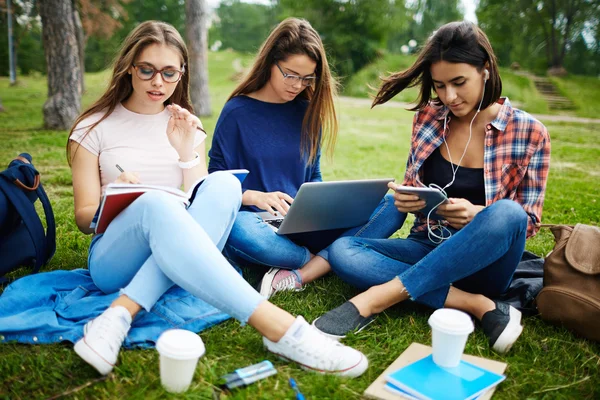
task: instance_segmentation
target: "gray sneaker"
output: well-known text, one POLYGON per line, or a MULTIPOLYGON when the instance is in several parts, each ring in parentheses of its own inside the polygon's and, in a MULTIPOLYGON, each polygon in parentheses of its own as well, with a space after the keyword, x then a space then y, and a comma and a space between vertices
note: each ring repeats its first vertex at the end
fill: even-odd
POLYGON ((521 312, 507 303, 503 302, 495 301, 496 307, 494 310, 485 313, 482 318, 481 323, 484 333, 488 337, 490 345, 495 351, 501 354, 508 352, 521 334, 523 330, 521 323, 521 312))
POLYGON ((340 340, 350 333, 353 332, 357 333, 361 331, 375 320, 376 315, 372 315, 368 317, 364 317, 360 315, 359 311, 353 303, 348 301, 340 306, 326 313, 314 321, 312 325, 323 334, 336 340, 340 340))

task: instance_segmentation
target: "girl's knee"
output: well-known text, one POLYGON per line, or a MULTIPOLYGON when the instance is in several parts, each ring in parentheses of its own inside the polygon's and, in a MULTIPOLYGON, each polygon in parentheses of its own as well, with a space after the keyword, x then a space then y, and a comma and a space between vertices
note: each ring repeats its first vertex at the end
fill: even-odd
POLYGON ((217 187, 221 191, 226 192, 232 196, 238 195, 241 199, 241 184, 239 179, 234 175, 228 172, 222 171, 217 171, 208 175, 203 184, 217 187))
POLYGON ((494 211, 498 218, 504 219, 511 223, 527 223, 528 215, 520 204, 515 201, 506 199, 503 199, 496 202, 490 206, 494 211))
POLYGON ((329 262, 333 270, 345 269, 350 263, 351 265, 353 259, 356 254, 356 248, 361 245, 358 243, 359 239, 355 237, 341 237, 329 246, 328 251, 328 256, 329 262))
POLYGON ((165 192, 159 191, 150 191, 143 194, 131 204, 130 208, 131 207, 137 208, 152 209, 158 208, 162 210, 164 209, 165 205, 178 204, 180 203, 178 199, 174 196, 165 192))

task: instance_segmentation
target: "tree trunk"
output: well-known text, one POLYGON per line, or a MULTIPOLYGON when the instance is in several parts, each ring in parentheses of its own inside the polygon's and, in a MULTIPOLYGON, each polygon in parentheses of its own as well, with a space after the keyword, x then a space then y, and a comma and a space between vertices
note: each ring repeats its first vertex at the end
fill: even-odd
POLYGON ((83 28, 80 16, 78 10, 77 10, 75 1, 73 1, 73 22, 75 27, 77 40, 78 52, 79 57, 80 61, 80 80, 81 88, 80 90, 82 94, 85 92, 84 71, 85 73, 85 37, 83 28))
POLYGON ((81 70, 80 55, 77 40, 77 30, 72 17, 74 10, 72 1, 48 0, 39 1, 39 9, 42 22, 42 33, 48 73, 48 98, 43 107, 44 121, 45 127, 52 129, 69 129, 80 112, 81 100, 81 70))
POLYGON ((190 79, 190 88, 191 100, 196 113, 200 116, 207 116, 211 115, 210 99, 208 84, 208 49, 207 4, 205 0, 186 0, 186 35, 189 52, 189 62, 188 71, 190 79))

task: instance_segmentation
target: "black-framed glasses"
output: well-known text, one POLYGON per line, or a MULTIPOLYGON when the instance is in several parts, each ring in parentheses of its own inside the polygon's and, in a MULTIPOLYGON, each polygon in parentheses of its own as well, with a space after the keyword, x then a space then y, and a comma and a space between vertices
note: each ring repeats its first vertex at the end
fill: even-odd
POLYGON ((308 87, 312 86, 316 81, 316 77, 302 77, 297 75, 289 74, 285 73, 279 65, 278 63, 274 63, 278 68, 282 74, 284 79, 284 83, 289 86, 292 86, 296 84, 301 81, 303 86, 308 87))
POLYGON ((164 81, 170 83, 175 83, 179 81, 185 71, 185 65, 179 70, 169 67, 159 70, 148 64, 131 64, 134 68, 139 79, 146 81, 151 80, 155 77, 157 73, 160 73, 164 81))

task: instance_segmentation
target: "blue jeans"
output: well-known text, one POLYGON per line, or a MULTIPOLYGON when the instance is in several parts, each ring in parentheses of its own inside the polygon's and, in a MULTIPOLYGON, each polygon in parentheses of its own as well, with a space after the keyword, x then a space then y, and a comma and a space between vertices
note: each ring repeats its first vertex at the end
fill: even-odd
POLYGON ((394 201, 392 195, 386 195, 382 200, 365 225, 354 228, 312 232, 289 235, 277 235, 256 213, 248 211, 240 211, 236 219, 225 247, 225 253, 227 257, 237 262, 254 264, 287 269, 298 269, 305 265, 311 258, 311 253, 316 254, 328 261, 329 245, 340 237, 347 236, 374 238, 387 238, 402 226, 405 216, 394 207, 394 201))
POLYGON ((175 284, 224 312, 245 323, 263 299, 226 260, 221 253, 241 203, 241 185, 237 178, 227 172, 214 172, 203 182, 192 205, 187 210, 170 194, 158 192, 149 192, 141 196, 112 221, 103 235, 95 237, 90 247, 88 263, 91 276, 97 287, 106 293, 112 293, 122 288, 121 292, 148 311, 167 290, 175 284))
POLYGON ((329 249, 329 260, 333 271, 345 281, 354 286, 363 289, 390 281, 397 276, 405 287, 411 299, 434 308, 440 308, 444 305, 451 285, 467 292, 493 297, 501 294, 507 289, 524 250, 528 217, 520 204, 510 200, 500 200, 485 208, 475 216, 473 220, 460 230, 450 228, 452 236, 438 245, 429 240, 426 232, 411 233, 406 239, 370 239, 350 237, 339 239, 329 249))

